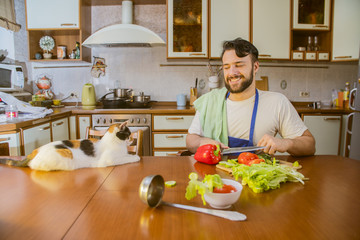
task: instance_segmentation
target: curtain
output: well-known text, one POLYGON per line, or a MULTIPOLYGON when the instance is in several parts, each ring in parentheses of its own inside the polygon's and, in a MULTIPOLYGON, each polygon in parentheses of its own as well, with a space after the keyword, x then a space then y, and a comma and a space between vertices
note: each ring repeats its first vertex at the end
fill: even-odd
POLYGON ((0 0, 0 27, 2 27, 6 29, 8 29, 15 32, 19 31, 21 27, 21 25, 16 23, 16 17, 15 13, 14 0, 0 0))

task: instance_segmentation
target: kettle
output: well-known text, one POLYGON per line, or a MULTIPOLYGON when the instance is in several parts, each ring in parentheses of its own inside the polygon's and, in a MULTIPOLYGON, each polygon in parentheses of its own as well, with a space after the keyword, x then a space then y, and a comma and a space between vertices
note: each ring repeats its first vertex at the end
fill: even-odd
POLYGON ((82 105, 86 107, 95 107, 96 105, 96 101, 95 90, 94 86, 90 83, 88 83, 84 85, 82 91, 82 105))

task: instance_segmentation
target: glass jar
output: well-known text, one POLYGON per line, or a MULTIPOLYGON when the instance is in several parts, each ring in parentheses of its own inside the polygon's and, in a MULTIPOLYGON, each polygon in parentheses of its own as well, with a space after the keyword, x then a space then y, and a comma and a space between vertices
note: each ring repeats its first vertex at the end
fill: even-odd
POLYGON ((10 120, 15 119, 18 117, 18 110, 16 106, 14 105, 7 105, 5 108, 5 112, 6 118, 10 120))

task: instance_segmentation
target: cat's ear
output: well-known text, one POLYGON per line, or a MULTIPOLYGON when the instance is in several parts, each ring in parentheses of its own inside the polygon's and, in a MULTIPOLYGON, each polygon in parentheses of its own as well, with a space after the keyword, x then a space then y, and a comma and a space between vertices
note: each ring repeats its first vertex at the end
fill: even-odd
POLYGON ((128 122, 126 121, 122 123, 119 127, 121 129, 122 129, 126 126, 128 122))

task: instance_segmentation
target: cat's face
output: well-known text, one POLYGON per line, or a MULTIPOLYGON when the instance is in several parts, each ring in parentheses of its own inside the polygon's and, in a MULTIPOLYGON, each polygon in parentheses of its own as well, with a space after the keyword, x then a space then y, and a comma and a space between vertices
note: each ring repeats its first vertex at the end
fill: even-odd
POLYGON ((131 133, 130 129, 126 126, 127 122, 125 122, 121 124, 115 124, 110 126, 108 131, 111 133, 116 135, 116 137, 123 141, 128 140, 131 134, 131 133))

